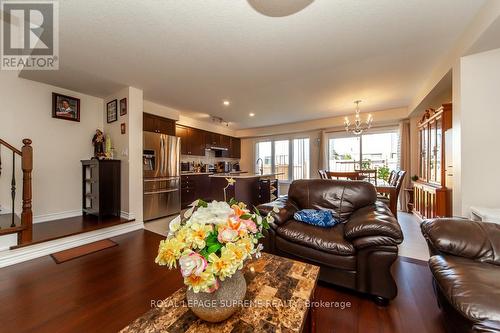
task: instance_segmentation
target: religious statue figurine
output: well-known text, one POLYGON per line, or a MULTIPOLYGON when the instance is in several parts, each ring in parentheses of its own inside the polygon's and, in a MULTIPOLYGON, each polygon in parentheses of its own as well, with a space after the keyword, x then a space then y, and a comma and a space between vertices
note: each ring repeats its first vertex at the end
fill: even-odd
POLYGON ((93 137, 92 142, 94 146, 94 157, 98 159, 102 159, 102 158, 106 157, 104 146, 105 144, 105 138, 103 133, 100 129, 96 129, 96 133, 93 137))

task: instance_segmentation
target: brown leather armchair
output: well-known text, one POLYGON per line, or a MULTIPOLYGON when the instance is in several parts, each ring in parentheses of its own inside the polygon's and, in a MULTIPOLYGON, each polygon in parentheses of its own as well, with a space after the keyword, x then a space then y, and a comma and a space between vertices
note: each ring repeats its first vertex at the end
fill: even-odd
POLYGON ((421 224, 422 232, 428 244, 430 255, 429 266, 434 278, 434 287, 439 305, 443 312, 447 326, 450 332, 500 332, 500 225, 455 218, 443 218, 439 219, 427 220, 421 224))
POLYGON ((326 180, 315 179, 294 181, 291 185, 287 196, 270 203, 258 206, 261 213, 266 214, 275 207, 280 208, 264 240, 264 247, 268 252, 315 264, 321 266, 320 279, 324 281, 372 295, 379 304, 387 304, 388 300, 395 298, 397 294, 397 287, 390 271, 391 266, 398 256, 398 244, 402 243, 403 237, 399 224, 385 204, 377 202, 377 193, 374 186, 368 182, 358 181, 326 180), (342 222, 331 228, 316 227, 293 219, 294 213, 302 209, 321 209, 331 211, 334 217, 342 222))

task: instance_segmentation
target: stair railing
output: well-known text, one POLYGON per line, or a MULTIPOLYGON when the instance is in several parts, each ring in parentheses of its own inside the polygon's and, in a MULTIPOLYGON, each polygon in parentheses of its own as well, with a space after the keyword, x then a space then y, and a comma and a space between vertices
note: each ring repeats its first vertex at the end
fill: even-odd
MULTIPOLYGON (((32 141, 29 139, 25 139, 22 141, 24 145, 21 150, 18 149, 1 139, 0 140, 0 147, 4 146, 12 152, 12 167, 11 190, 11 199, 12 219, 11 226, 12 228, 16 227, 15 222, 15 209, 16 187, 16 155, 21 156, 21 166, 23 174, 22 210, 21 215, 21 225, 20 232, 18 232, 18 244, 24 244, 30 242, 32 239, 32 225, 33 221, 32 206, 32 175, 31 177, 33 166, 33 150, 31 145, 32 141)), ((2 167, 1 154, 0 155, 0 176, 2 171, 2 167)))

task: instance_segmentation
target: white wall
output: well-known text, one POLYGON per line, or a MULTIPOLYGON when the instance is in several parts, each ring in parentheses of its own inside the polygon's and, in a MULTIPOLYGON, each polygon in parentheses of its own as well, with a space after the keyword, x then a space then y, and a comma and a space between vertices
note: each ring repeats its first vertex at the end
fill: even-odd
MULTIPOLYGON (((53 86, 19 78, 16 72, 2 71, 0 78, 0 98, 2 104, 0 108, 0 137, 20 149, 22 138, 30 138, 33 142, 34 161, 33 174, 33 213, 35 217, 35 222, 40 219, 50 218, 52 214, 81 212, 81 165, 80 160, 89 158, 94 154, 91 140, 96 128, 103 126, 102 116, 103 100, 98 98, 53 86), (81 122, 76 122, 52 118, 51 114, 52 106, 52 92, 80 98, 81 112, 81 122)), ((10 203, 10 169, 11 157, 7 153, 6 149, 2 149, 3 172, 0 178, 0 202, 4 205, 10 203)), ((22 178, 19 170, 17 197, 21 198, 22 178)), ((18 202, 16 211, 20 211, 20 206, 18 202)))
MULTIPOLYGON (((33 142, 33 172, 32 177, 34 223, 81 214, 81 160, 90 158, 94 153, 91 140, 96 128, 103 126, 102 115, 103 99, 53 86, 19 78, 17 72, 1 71, 0 80, 0 137, 17 148, 22 148, 22 138, 30 138, 33 142), (52 118, 52 91, 80 99, 81 111, 80 122, 76 122, 52 118)), ((2 174, 0 178, 0 205, 10 207, 10 184, 12 172, 12 158, 9 150, 2 148, 2 174)), ((17 158, 16 165, 17 192, 16 197, 16 212, 21 213, 22 182, 22 173, 20 167, 20 158, 17 158)), ((0 250, 5 249, 17 243, 17 235, 0 236, 0 250)))
POLYGON ((179 120, 179 117, 180 113, 178 110, 162 105, 155 103, 150 101, 144 100, 144 112, 147 113, 156 115, 170 119, 177 120, 175 121, 179 120))
POLYGON ((455 175, 460 183, 459 192, 457 198, 459 206, 455 208, 455 212, 463 216, 470 216, 470 206, 479 206, 500 208, 500 196, 498 192, 500 185, 500 179, 496 174, 500 164, 500 155, 495 147, 500 140, 500 132, 498 128, 500 121, 500 113, 498 109, 500 102, 499 88, 500 84, 500 49, 490 51, 461 58, 459 72, 460 82, 457 94, 454 98, 455 107, 459 113, 460 117, 455 114, 455 121, 459 123, 460 134, 459 151, 461 162, 461 170, 454 169, 455 175))
POLYGON ((103 108, 103 112, 104 130, 105 134, 110 135, 115 154, 114 158, 121 160, 121 205, 122 215, 127 218, 134 218, 138 221, 142 221, 142 152, 143 104, 143 94, 142 90, 131 87, 126 87, 106 98, 103 108), (127 114, 122 116, 118 115, 118 120, 112 123, 108 124, 106 120, 106 104, 112 100, 117 99, 119 109, 119 103, 122 98, 127 98, 127 114), (121 134, 121 123, 125 124, 126 130, 125 134, 121 134))

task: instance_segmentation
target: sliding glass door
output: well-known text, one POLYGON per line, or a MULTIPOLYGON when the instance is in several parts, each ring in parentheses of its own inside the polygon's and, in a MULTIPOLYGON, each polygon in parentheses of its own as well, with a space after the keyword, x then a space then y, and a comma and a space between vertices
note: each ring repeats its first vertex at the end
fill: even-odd
POLYGON ((399 137, 397 129, 393 129, 370 131, 369 133, 357 136, 349 136, 345 133, 332 133, 329 139, 329 171, 345 172, 366 169, 376 169, 387 168, 391 170, 397 169, 399 161, 398 153, 399 145, 399 137))
POLYGON ((353 171, 360 168, 360 158, 361 157, 360 150, 361 148, 359 135, 354 137, 329 138, 329 170, 343 172, 353 171))
MULTIPOLYGON (((275 177, 282 181, 287 182, 299 179, 306 179, 310 177, 310 138, 291 138, 285 139, 262 141, 256 143, 256 159, 261 159, 264 163, 263 173, 269 173, 274 172, 279 174, 275 177)), ((254 171, 258 172, 261 164, 260 160, 254 171)))

